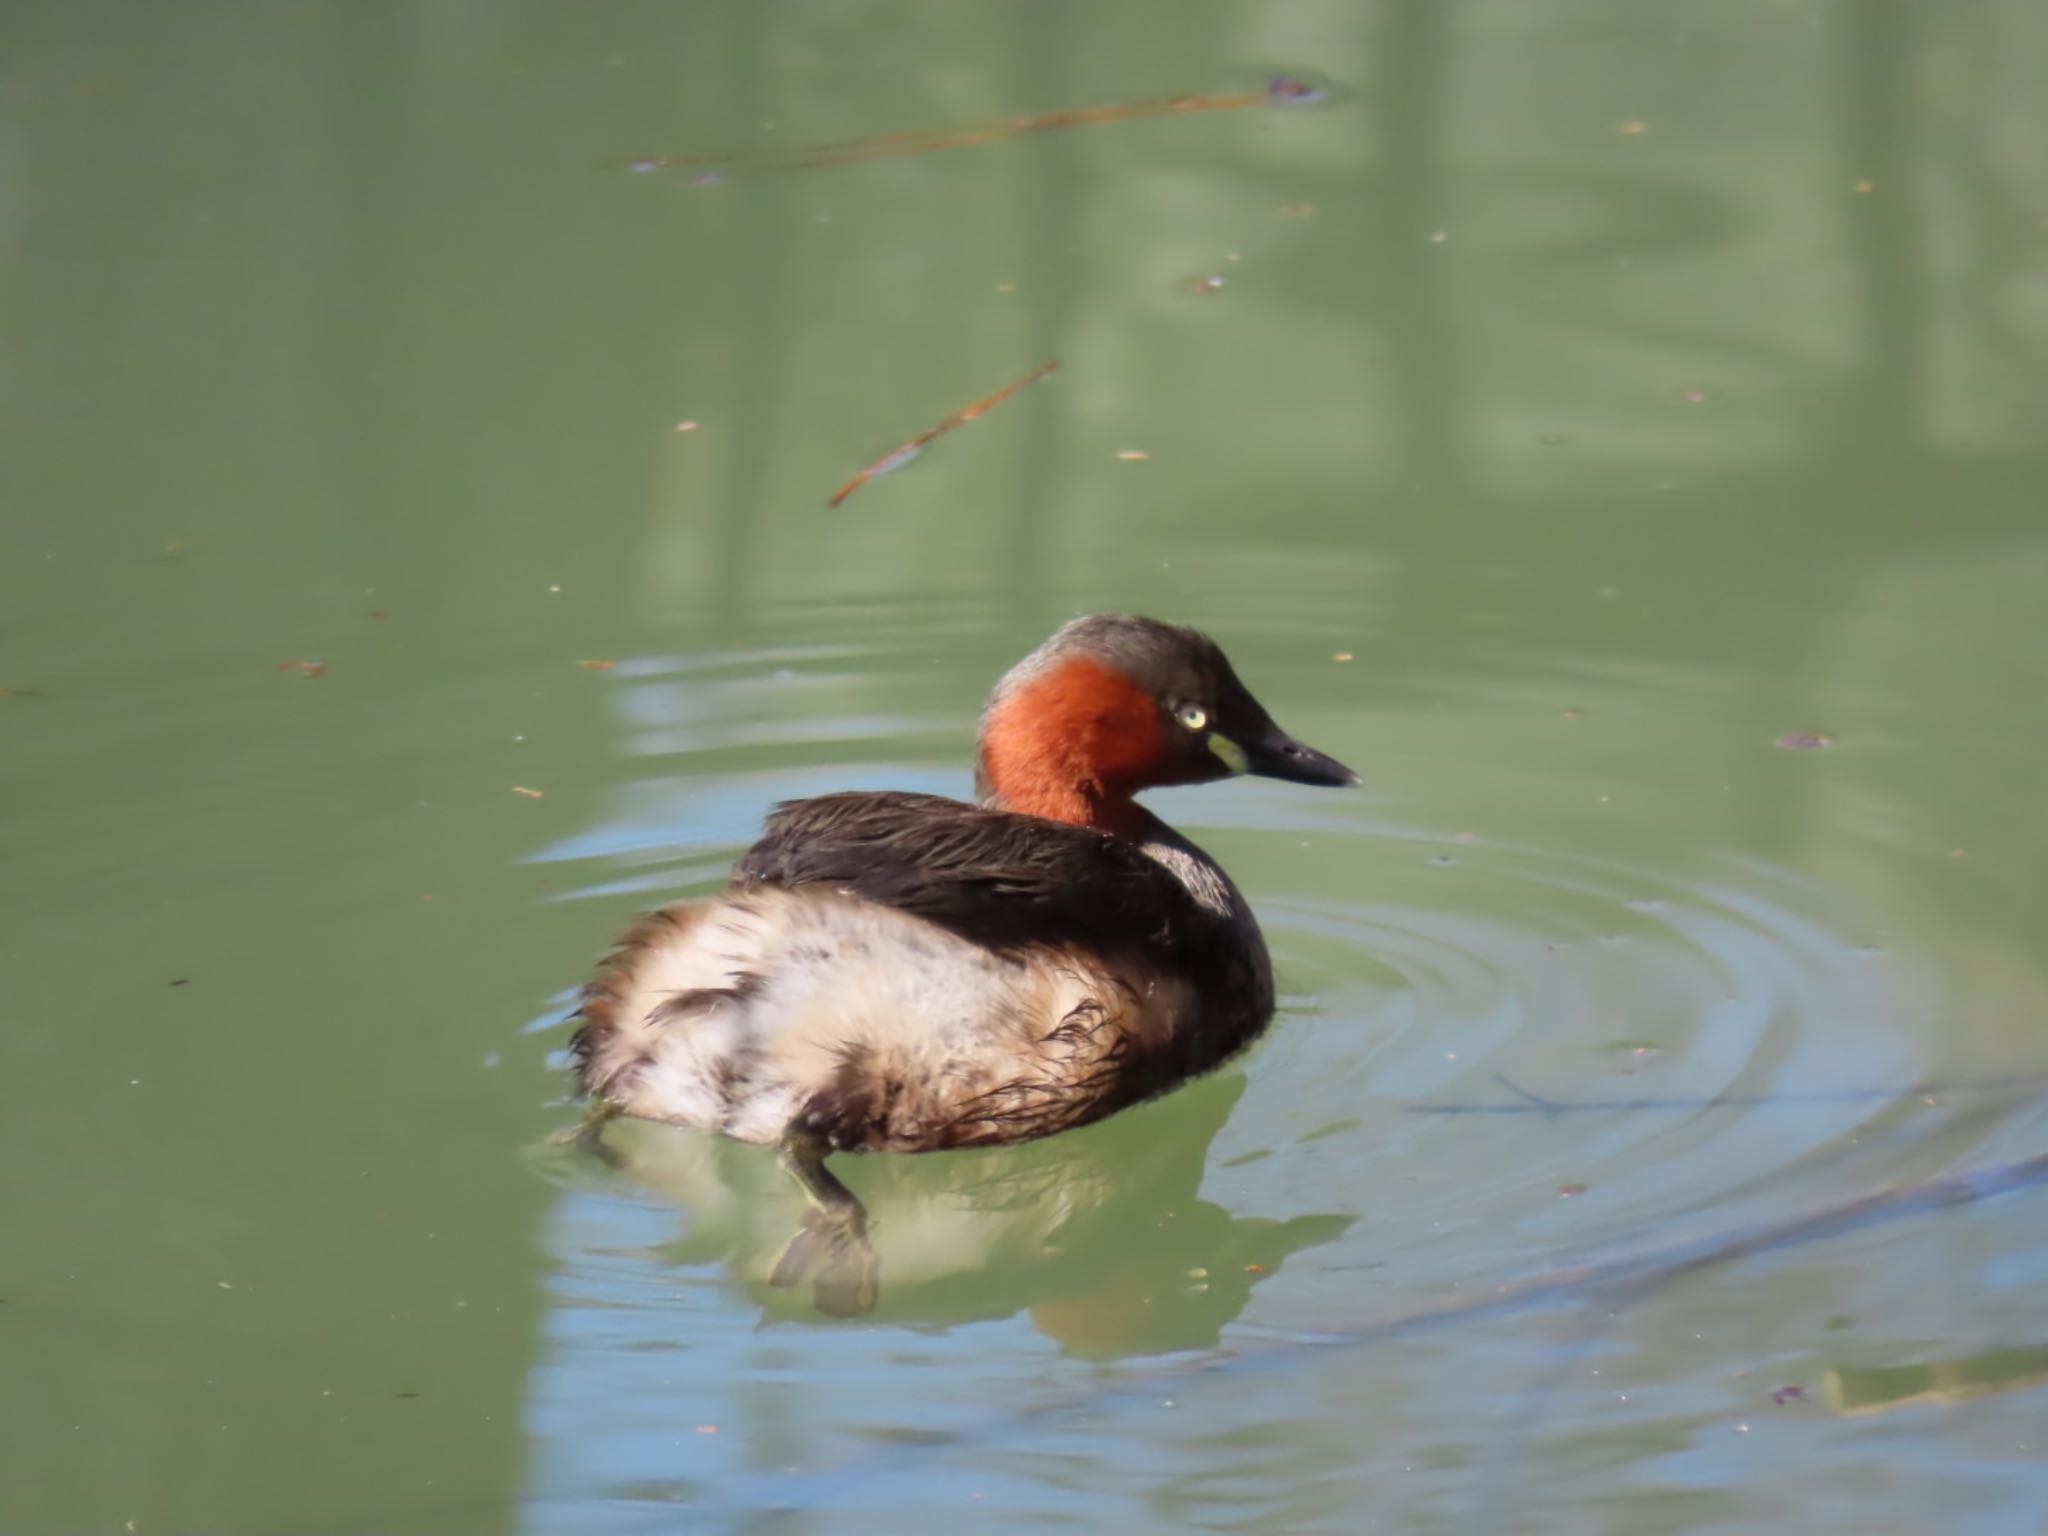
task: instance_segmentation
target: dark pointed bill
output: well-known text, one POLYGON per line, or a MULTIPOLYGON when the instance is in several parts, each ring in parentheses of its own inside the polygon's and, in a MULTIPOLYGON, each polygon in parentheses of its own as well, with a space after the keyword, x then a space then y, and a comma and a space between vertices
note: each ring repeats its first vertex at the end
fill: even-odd
POLYGON ((1248 772, 1256 775, 1316 786, 1351 786, 1360 783, 1359 776, 1340 762, 1298 741, 1276 726, 1272 726, 1261 738, 1244 744, 1248 772))

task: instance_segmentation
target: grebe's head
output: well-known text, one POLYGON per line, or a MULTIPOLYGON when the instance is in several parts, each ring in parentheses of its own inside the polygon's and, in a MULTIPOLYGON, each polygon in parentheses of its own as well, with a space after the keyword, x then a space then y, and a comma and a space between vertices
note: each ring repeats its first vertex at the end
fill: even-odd
POLYGON ((1135 814, 1129 796, 1148 787, 1204 782, 1246 773, 1316 785, 1351 785, 1359 781, 1349 768, 1289 736, 1240 682, 1219 646, 1198 631, 1139 616, 1108 614, 1075 619, 1054 634, 1000 680, 983 716, 976 784, 983 800, 1011 809, 1116 831, 1135 814))

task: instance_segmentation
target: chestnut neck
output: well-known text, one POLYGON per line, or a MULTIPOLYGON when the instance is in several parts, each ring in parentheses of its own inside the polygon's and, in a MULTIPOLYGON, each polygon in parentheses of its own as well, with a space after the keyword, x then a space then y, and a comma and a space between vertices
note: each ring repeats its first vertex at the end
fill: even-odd
POLYGON ((1127 838, 1141 837, 1154 821, 1132 798, 1133 793, 1156 782, 1163 744, 1157 706, 1147 692, 1114 667, 1088 656, 1077 656, 1025 678, 1004 682, 983 718, 977 777, 984 802, 1011 811, 1070 823, 1127 838))

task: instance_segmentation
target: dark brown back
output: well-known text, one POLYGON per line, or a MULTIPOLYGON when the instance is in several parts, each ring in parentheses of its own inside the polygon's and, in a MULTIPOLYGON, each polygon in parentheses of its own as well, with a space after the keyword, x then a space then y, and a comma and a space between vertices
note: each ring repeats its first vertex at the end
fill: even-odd
POLYGON ((1104 954, 1137 951, 1171 971, 1199 973, 1217 937, 1218 919, 1199 905, 1174 875, 1131 843, 1096 830, 923 794, 888 792, 850 792, 785 803, 769 818, 763 835, 733 872, 737 885, 826 886, 917 916, 972 942, 998 951, 1076 944, 1104 954))

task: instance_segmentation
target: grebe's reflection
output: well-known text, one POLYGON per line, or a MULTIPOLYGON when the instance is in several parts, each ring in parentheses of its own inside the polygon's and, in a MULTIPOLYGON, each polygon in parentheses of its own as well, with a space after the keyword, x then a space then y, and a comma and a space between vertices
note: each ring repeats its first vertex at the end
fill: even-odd
MULTIPOLYGON (((909 1156, 878 1155, 844 1160, 844 1175, 871 1214, 882 1281, 870 1319, 927 1326, 1028 1314, 1036 1327, 1072 1354, 1097 1358, 1205 1347, 1243 1310, 1253 1287, 1297 1251, 1339 1236, 1353 1219, 1345 1215, 1305 1215, 1283 1220, 1233 1214, 1198 1194, 1210 1145, 1245 1086, 1240 1074, 1214 1077, 1097 1125, 1018 1147, 909 1156)), ((808 1287, 779 1288, 768 1283, 806 1207, 768 1151, 698 1131, 618 1119, 603 1129, 602 1158, 614 1174, 680 1208, 685 1229, 657 1255, 668 1264, 722 1265, 730 1285, 759 1307, 765 1321, 830 1323, 815 1307, 808 1287)))

